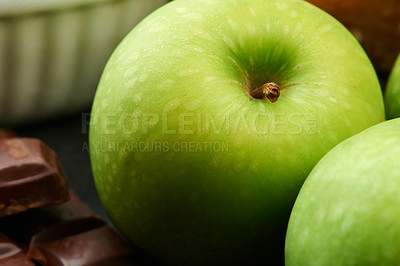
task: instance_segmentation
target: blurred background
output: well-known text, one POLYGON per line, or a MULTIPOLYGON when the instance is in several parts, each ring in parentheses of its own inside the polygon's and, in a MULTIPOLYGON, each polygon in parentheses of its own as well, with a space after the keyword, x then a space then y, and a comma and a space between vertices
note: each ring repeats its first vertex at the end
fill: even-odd
MULTIPOLYGON (((81 0, 59 1, 55 0, 0 0, 0 127, 13 127, 20 136, 27 137, 40 138, 55 150, 70 179, 71 187, 83 201, 106 219, 93 184, 87 143, 88 137, 87 130, 91 103, 103 69, 111 53, 126 34, 149 13, 168 2, 167 0, 81 0)), ((377 72, 384 90, 387 78, 394 62, 400 51, 400 0, 308 0, 323 9, 339 20, 354 34, 369 56, 377 72)))
POLYGON ((107 219, 97 196, 92 177, 87 142, 87 129, 88 115, 97 85, 106 62, 115 48, 128 32, 149 13, 168 2, 167 0, 71 0, 67 1, 55 0, 0 0, 0 127, 12 127, 21 137, 40 138, 56 152, 69 177, 71 189, 95 211, 107 219))
POLYGON ((400 0, 306 0, 329 13, 346 26, 349 31, 356 37, 370 58, 378 74, 382 81, 386 80, 397 56, 400 52, 400 0))

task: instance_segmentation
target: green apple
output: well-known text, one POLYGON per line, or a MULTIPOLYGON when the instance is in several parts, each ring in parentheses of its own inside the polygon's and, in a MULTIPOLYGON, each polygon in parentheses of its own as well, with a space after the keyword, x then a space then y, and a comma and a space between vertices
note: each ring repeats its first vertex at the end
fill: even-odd
POLYGON ((90 151, 95 182, 104 207, 120 232, 142 249, 164 263, 182 265, 245 264, 250 265, 275 261, 274 266, 284 262, 284 243, 286 228, 292 206, 303 181, 320 158, 339 142, 384 119, 384 105, 379 83, 370 61, 354 37, 335 19, 305 1, 293 0, 176 0, 160 8, 140 23, 123 41, 112 55, 101 78, 93 105, 90 132, 90 151))
POLYGON ((390 74, 386 88, 385 95, 385 103, 386 115, 388 119, 390 119, 400 117, 400 54, 399 54, 390 74))
POLYGON ((342 142, 321 159, 307 178, 298 196, 291 215, 287 233, 285 257, 287 266, 346 266, 350 265, 377 266, 399 265, 400 259, 400 166, 399 162, 400 154, 400 118, 381 123, 366 130, 342 142))

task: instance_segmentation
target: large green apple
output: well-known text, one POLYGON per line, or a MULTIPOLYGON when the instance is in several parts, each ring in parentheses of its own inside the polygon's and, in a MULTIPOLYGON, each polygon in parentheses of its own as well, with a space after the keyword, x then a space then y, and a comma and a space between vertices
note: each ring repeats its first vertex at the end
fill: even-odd
POLYGON ((384 122, 368 129, 346 140, 338 145, 325 156, 321 160, 312 171, 302 187, 291 214, 286 241, 286 266, 347 266, 351 265, 370 266, 379 266, 400 265, 400 169, 400 118, 384 122))
POLYGON ((385 103, 386 115, 388 119, 390 119, 400 117, 400 54, 399 54, 390 74, 388 81, 388 82, 385 93, 385 103))
POLYGON ((336 20, 307 2, 296 0, 176 0, 159 9, 139 24, 124 40, 111 57, 105 69, 94 101, 90 132, 90 150, 94 177, 99 194, 106 210, 118 229, 130 240, 156 258, 165 263, 188 265, 214 264, 251 265, 277 260, 276 265, 283 261, 285 232, 292 205, 305 178, 321 157, 339 142, 384 119, 384 105, 378 80, 369 59, 353 36, 336 20))

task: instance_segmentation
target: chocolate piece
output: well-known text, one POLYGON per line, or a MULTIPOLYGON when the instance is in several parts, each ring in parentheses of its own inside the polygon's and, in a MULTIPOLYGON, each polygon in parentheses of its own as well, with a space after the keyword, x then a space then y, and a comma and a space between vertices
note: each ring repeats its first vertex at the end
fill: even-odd
POLYGON ((102 220, 85 205, 71 192, 71 200, 59 206, 49 206, 44 208, 31 210, 16 215, 5 217, 0 220, 0 230, 10 238, 21 246, 28 257, 38 265, 49 265, 53 266, 64 265, 95 265, 99 266, 104 265, 151 265, 138 251, 127 244, 102 220))
POLYGON ((9 129, 4 129, 0 128, 0 139, 5 138, 10 138, 17 137, 16 133, 13 130, 9 129))
POLYGON ((17 266, 15 265, 22 266, 35 266, 35 265, 22 251, 19 247, 8 238, 4 235, 0 233, 0 265, 7 266, 17 266))
MULTIPOLYGON (((67 177, 59 163, 55 153, 46 145, 41 141, 37 139, 19 138, 0 138, 0 217, 18 213, 28 209, 63 203, 69 199, 67 177)), ((3 135, 10 136, 10 132, 3 135)))
MULTIPOLYGON (((98 219, 91 219, 89 218, 69 223, 66 228, 58 228, 36 235, 32 240, 32 251, 36 246, 47 259, 48 265, 75 265, 83 265, 94 264, 100 261, 111 257, 117 259, 132 252, 131 248, 125 244, 111 228, 98 219)), ((108 265, 115 265, 114 262, 108 265)))

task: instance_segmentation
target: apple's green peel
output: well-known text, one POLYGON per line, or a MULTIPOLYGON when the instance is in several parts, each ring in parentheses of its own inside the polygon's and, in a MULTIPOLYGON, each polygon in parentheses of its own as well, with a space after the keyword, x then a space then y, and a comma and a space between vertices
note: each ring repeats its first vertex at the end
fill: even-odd
POLYGON ((293 266, 334 266, 355 265, 376 266, 397 265, 400 260, 400 255, 398 251, 400 244, 400 216, 398 210, 400 202, 400 168, 398 162, 400 155, 400 119, 393 119, 370 128, 342 142, 324 156, 312 171, 302 187, 293 209, 288 228, 286 243, 286 266, 293 266))
POLYGON ((292 204, 303 181, 316 162, 330 149, 340 141, 380 121, 383 108, 378 80, 368 59, 350 33, 330 17, 303 1, 241 0, 224 1, 176 0, 160 9, 144 20, 125 38, 108 62, 98 88, 93 106, 93 123, 90 129, 90 151, 96 185, 105 208, 118 229, 126 236, 154 256, 169 263, 181 264, 200 263, 207 264, 244 262, 250 264, 264 258, 267 249, 269 255, 282 255, 285 224, 292 204), (282 88, 279 100, 275 103, 250 99, 246 89, 259 87, 268 82, 275 82, 282 88), (178 151, 173 150, 175 143, 205 143, 229 144, 226 150, 186 151, 180 146, 178 151), (135 143, 166 143, 170 150, 142 151, 128 146, 135 143))

